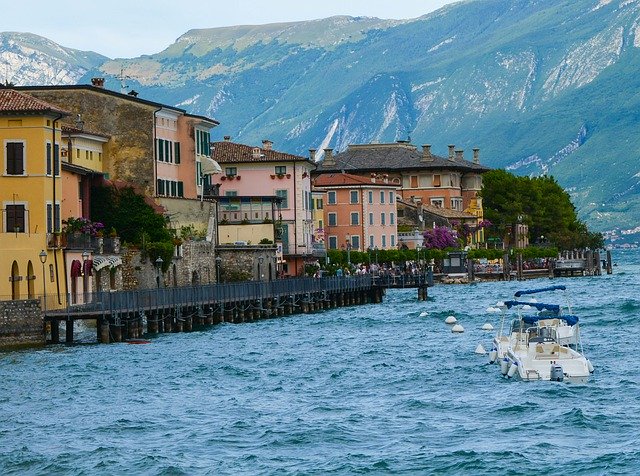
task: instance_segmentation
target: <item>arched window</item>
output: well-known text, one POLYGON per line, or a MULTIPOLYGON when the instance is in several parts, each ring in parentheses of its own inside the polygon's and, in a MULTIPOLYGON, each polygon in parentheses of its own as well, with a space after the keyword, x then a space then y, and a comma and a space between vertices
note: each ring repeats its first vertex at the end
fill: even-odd
POLYGON ((27 269, 27 278, 28 294, 28 298, 30 299, 34 299, 35 297, 35 291, 34 287, 35 283, 35 278, 36 278, 33 267, 32 263, 29 259, 27 269))
POLYGON ((17 262, 13 261, 11 272, 12 292, 12 299, 17 300, 21 298, 20 291, 20 280, 21 278, 19 272, 19 268, 17 262))

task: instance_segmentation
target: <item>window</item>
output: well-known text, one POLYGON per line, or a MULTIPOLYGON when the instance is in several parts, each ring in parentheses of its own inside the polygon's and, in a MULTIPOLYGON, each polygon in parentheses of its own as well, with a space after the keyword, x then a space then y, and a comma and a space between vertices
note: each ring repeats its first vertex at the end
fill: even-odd
POLYGON ((164 140, 162 139, 156 139, 156 157, 158 161, 162 162, 165 160, 164 155, 164 140))
POLYGON ((431 205, 438 208, 444 208, 444 199, 440 198, 432 198, 430 201, 431 205))
POLYGON ((200 130, 196 130, 196 154, 210 156, 210 136, 209 132, 207 132, 200 130))
POLYGON ((409 187, 412 188, 418 188, 418 176, 410 176, 410 183, 409 187))
POLYGON ((328 194, 328 204, 335 204, 337 203, 336 198, 336 192, 334 191, 329 191, 328 194))
POLYGON ((383 204, 385 203, 385 195, 384 191, 380 191, 380 203, 383 204))
POLYGON ((165 193, 164 180, 162 179, 158 179, 157 182, 157 194, 160 195, 164 195, 165 193))
POLYGON ((225 196, 230 197, 234 197, 238 196, 238 192, 234 190, 227 190, 229 191, 225 191, 225 196))
POLYGON ((328 216, 328 226, 337 226, 337 214, 335 213, 329 213, 328 216))
POLYGON ((385 213, 381 213, 381 225, 386 225, 386 217, 385 213))
POLYGON ((394 192, 389 192, 389 203, 392 204, 394 203, 394 192))
POLYGON ((374 213, 369 213, 369 225, 374 225, 374 213))
POLYGON ((177 196, 177 184, 175 181, 171 181, 170 189, 171 191, 171 196, 173 197, 177 196))
POLYGON ((24 144, 21 142, 7 142, 5 148, 5 153, 6 161, 5 163, 7 175, 25 175, 24 164, 24 144))
POLYGON ((58 203, 55 204, 55 210, 52 210, 52 206, 51 202, 46 204, 47 224, 47 232, 49 233, 56 232, 60 232, 61 227, 60 226, 60 204, 58 203), (55 217, 51 214, 55 212, 55 217), (53 227, 55 223, 55 230, 53 227))
POLYGON ((389 219, 390 225, 394 225, 395 223, 395 215, 392 211, 390 214, 390 221, 389 219))
MULTIPOLYGON (((60 175, 60 166, 59 145, 56 143, 54 151, 54 159, 55 175, 58 176, 60 175)), ((52 172, 51 173, 52 168, 51 157, 51 144, 47 142, 46 151, 46 163, 47 169, 46 174, 50 176, 52 172)))
POLYGON ((390 241, 391 247, 395 247, 395 235, 391 235, 390 237, 390 241))
POLYGON ((437 174, 434 174, 433 177, 433 182, 432 182, 434 187, 440 187, 441 185, 441 175, 437 174))
POLYGON ((180 144, 179 142, 175 142, 174 145, 174 160, 175 164, 180 164, 180 144))
POLYGON ((462 211, 462 198, 452 198, 451 201, 451 207, 452 209, 462 211))
POLYGON ((317 199, 316 202, 316 207, 318 210, 322 210, 323 208, 323 199, 317 199))
POLYGON ((351 236, 352 244, 352 249, 359 250, 360 248, 360 236, 358 235, 353 235, 351 236))
POLYGON ((359 225, 359 213, 357 212, 352 212, 351 215, 351 225, 359 225))
POLYGON ((381 241, 382 247, 384 250, 386 247, 386 235, 382 235, 381 237, 381 241))
POLYGON ((329 248, 330 249, 337 249, 337 236, 330 236, 328 240, 329 248))
POLYGON ((275 174, 278 175, 285 175, 287 172, 287 167, 285 166, 275 166, 275 174))
POLYGON ((369 237, 369 248, 374 248, 374 237, 375 236, 371 235, 369 237))
POLYGON ((182 181, 178 181, 177 184, 177 193, 178 197, 184 197, 184 185, 182 181))
POLYGON ((281 199, 281 208, 285 209, 289 208, 288 205, 288 190, 284 189, 285 190, 277 190, 275 191, 275 195, 281 199))
POLYGON ((358 202, 358 191, 350 191, 350 203, 353 204, 357 204, 358 202))
POLYGON ((25 233, 25 222, 26 212, 25 205, 21 204, 12 204, 10 205, 6 205, 5 213, 6 215, 6 227, 5 231, 8 233, 25 233))
POLYGON ((369 191, 368 194, 368 203, 371 204, 373 203, 373 191, 369 191))
POLYGON ((225 175, 229 177, 229 176, 234 177, 237 175, 237 167, 226 167, 225 170, 225 175))

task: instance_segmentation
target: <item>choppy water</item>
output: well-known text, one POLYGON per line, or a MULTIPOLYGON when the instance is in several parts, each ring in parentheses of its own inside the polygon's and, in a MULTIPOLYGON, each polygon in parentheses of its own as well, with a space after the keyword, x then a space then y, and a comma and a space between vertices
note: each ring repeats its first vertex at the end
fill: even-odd
POLYGON ((497 326, 498 316, 484 314, 488 305, 511 296, 516 289, 549 285, 549 280, 432 287, 430 302, 417 302, 415 290, 389 291, 383 304, 348 308, 239 325, 223 324, 198 333, 162 335, 147 345, 96 345, 60 346, 0 354, 0 474, 401 474, 478 475, 514 474, 640 474, 640 360, 638 356, 640 301, 640 253, 614 254, 618 265, 613 276, 553 280, 553 284, 567 284, 572 291, 576 313, 581 316, 584 347, 597 370, 589 384, 506 381, 473 350, 479 342, 489 348, 492 335, 479 329, 487 320, 497 326), (467 331, 455 336, 443 320, 454 313, 467 331))

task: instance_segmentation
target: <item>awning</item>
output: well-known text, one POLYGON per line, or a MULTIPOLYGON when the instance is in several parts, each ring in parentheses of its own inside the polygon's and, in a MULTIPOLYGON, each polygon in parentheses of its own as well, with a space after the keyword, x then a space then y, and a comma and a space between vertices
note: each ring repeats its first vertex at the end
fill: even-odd
POLYGON ((71 266, 70 273, 72 278, 76 278, 82 275, 82 265, 80 261, 78 260, 73 260, 71 264, 71 266))
POLYGON ((201 161, 201 170, 203 175, 221 174, 224 172, 220 166, 216 161, 209 157, 204 157, 201 161))
POLYGON ((120 257, 121 256, 108 256, 107 259, 111 268, 113 269, 114 268, 122 265, 122 261, 120 257))
POLYGON ((84 271, 85 275, 90 276, 94 275, 93 274, 93 260, 89 259, 84 262, 84 271))
POLYGON ((95 256, 93 262, 93 269, 97 271, 99 271, 104 268, 110 265, 110 264, 107 258, 102 256, 95 256))

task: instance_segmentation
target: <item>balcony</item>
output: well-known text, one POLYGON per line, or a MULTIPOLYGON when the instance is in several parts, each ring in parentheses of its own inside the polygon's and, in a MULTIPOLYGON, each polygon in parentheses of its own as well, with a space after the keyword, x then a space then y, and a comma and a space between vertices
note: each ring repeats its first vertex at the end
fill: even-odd
POLYGON ((68 234, 57 235, 61 240, 62 247, 71 250, 82 250, 91 251, 97 254, 112 253, 117 255, 120 251, 120 237, 106 237, 92 236, 88 234, 78 233, 66 233, 68 234))

